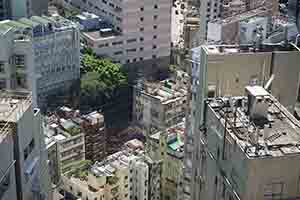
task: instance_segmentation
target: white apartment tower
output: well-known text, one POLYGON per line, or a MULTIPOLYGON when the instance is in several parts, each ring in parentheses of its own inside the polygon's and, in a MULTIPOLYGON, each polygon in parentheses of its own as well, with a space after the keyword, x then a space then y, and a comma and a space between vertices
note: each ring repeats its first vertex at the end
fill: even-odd
POLYGON ((0 99, 0 118, 1 124, 7 124, 12 134, 13 160, 8 159, 11 155, 11 149, 8 149, 7 155, 1 157, 1 169, 3 165, 12 166, 12 170, 14 167, 14 172, 6 168, 6 176, 1 181, 1 193, 4 186, 10 189, 13 189, 15 183, 15 193, 17 197, 11 196, 10 199, 27 200, 47 200, 52 198, 51 188, 47 162, 47 155, 46 148, 43 137, 42 116, 38 109, 33 109, 31 95, 20 93, 10 93, 2 92, 0 99), (7 180, 9 173, 12 177, 15 173, 15 181, 11 180, 11 186, 10 188, 10 182, 7 180), (7 163, 3 163, 2 161, 7 161, 7 163), (13 167, 12 162, 15 162, 13 167))
POLYGON ((64 6, 72 5, 82 10, 94 13, 107 20, 113 25, 114 33, 107 36, 105 36, 98 31, 83 33, 83 36, 88 46, 93 48, 97 55, 106 56, 112 58, 115 62, 119 62, 123 64, 134 64, 143 63, 140 67, 152 66, 153 65, 161 67, 162 66, 166 67, 169 62, 171 39, 171 12, 172 2, 169 0, 149 0, 126 0, 122 1, 118 0, 93 0, 89 1, 73 0, 64 0, 64 6))
POLYGON ((79 32, 75 24, 65 19, 58 16, 48 17, 42 17, 34 16, 29 19, 23 18, 16 21, 7 20, 0 23, 0 44, 2 48, 0 50, 0 88, 12 90, 31 90, 33 95, 33 105, 44 110, 47 105, 47 100, 48 96, 60 93, 68 93, 71 87, 77 84, 80 77, 79 38, 79 32))

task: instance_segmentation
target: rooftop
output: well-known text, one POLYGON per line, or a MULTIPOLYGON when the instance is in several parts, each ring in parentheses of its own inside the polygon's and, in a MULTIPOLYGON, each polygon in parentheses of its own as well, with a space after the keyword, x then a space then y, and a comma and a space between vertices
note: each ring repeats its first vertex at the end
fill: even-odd
POLYGON ((185 119, 183 119, 183 121, 169 128, 164 131, 160 131, 150 136, 150 138, 154 140, 159 141, 159 140, 161 136, 165 136, 166 137, 167 149, 167 153, 172 156, 174 156, 178 158, 183 158, 184 154, 183 152, 184 148, 185 127, 185 119))
POLYGON ((252 44, 246 45, 205 45, 198 47, 192 49, 192 52, 196 52, 200 50, 202 46, 203 47, 206 53, 210 55, 217 55, 215 54, 222 55, 230 54, 257 53, 264 52, 283 51, 297 51, 297 50, 294 45, 290 43, 286 45, 282 44, 262 44, 260 49, 256 48, 255 47, 254 49, 252 44))
POLYGON ((177 73, 177 75, 183 77, 179 80, 175 80, 169 79, 158 82, 147 82, 143 83, 142 89, 142 93, 143 93, 150 96, 155 98, 162 102, 162 104, 167 104, 178 101, 187 96, 187 91, 188 75, 185 73, 177 73))
POLYGON ((96 177, 105 176, 114 176, 116 171, 121 169, 124 168, 128 168, 131 160, 138 160, 143 158, 144 152, 140 150, 130 151, 129 149, 125 149, 127 150, 120 151, 107 157, 106 159, 100 162, 97 161, 97 162, 92 166, 91 171, 96 177))
POLYGON ((216 19, 210 22, 211 23, 223 24, 222 25, 228 24, 245 20, 251 18, 255 16, 262 16, 266 15, 268 10, 267 9, 263 7, 259 7, 259 8, 248 11, 241 13, 238 14, 230 17, 228 17, 224 19, 216 19))
POLYGON ((84 32, 82 33, 83 35, 91 40, 96 41, 102 40, 115 38, 116 37, 121 35, 119 33, 114 31, 115 30, 110 29, 110 31, 107 30, 109 29, 105 29, 103 33, 101 33, 101 30, 93 31, 84 32))
POLYGON ((32 97, 30 93, 26 92, 17 92, 1 91, 0 94, 0 121, 11 122, 16 122, 21 118, 23 114, 32 104, 32 97))
POLYGON ((22 32, 24 29, 26 33, 26 34, 30 36, 30 34, 28 34, 28 30, 29 30, 33 31, 33 35, 35 36, 39 36, 41 35, 36 33, 41 32, 40 26, 46 26, 47 31, 43 30, 45 32, 53 32, 60 31, 71 28, 75 28, 76 24, 58 15, 54 15, 50 17, 44 16, 32 16, 30 19, 24 18, 15 21, 13 20, 5 20, 0 22, 0 34, 5 34, 10 30, 22 32))
POLYGON ((12 131, 11 122, 16 122, 21 118, 23 114, 32 104, 32 97, 30 93, 26 93, 22 92, 23 93, 16 92, 0 91, 0 144, 6 135, 11 133, 12 131))
POLYGON ((236 141, 237 145, 242 149, 247 156, 251 158, 260 157, 270 157, 285 156, 291 154, 300 153, 300 124, 293 115, 288 112, 275 98, 259 86, 251 88, 249 87, 245 89, 248 91, 248 97, 225 97, 212 99, 208 101, 208 105, 223 127, 227 127, 226 137, 236 141))

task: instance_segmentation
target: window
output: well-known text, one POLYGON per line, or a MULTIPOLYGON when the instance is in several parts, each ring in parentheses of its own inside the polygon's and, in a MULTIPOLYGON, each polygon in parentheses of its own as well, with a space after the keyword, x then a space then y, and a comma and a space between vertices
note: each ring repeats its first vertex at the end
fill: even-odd
POLYGON ((158 47, 155 45, 153 45, 152 48, 155 49, 158 47))
POLYGON ((98 48, 102 48, 105 47, 105 44, 100 44, 99 43, 98 48))
POLYGON ((140 42, 143 42, 144 40, 144 38, 142 36, 140 39, 140 42))
POLYGON ((154 9, 158 9, 158 5, 156 3, 154 6, 154 9))
POLYGON ((143 61, 143 57, 138 58, 141 60, 139 61, 143 61))
POLYGON ((159 17, 156 15, 154 15, 153 18, 155 20, 159 17))
POLYGON ((153 39, 157 39, 157 35, 155 35, 154 34, 153 39))
POLYGON ((109 2, 109 6, 113 8, 115 7, 114 4, 110 3, 109 2))
POLYGON ((134 48, 130 49, 127 49, 127 51, 126 49, 127 53, 132 52, 136 52, 136 49, 134 48))
POLYGON ((129 179, 128 178, 128 176, 125 176, 125 180, 129 179))
POLYGON ((71 185, 70 188, 71 192, 73 189, 71 185))
POLYGON ((106 0, 102 0, 103 3, 106 4, 107 4, 107 1, 106 0))
POLYGON ((145 49, 142 47, 140 47, 140 51, 143 51, 145 49))
POLYGON ((144 11, 144 7, 142 7, 141 6, 140 11, 144 11))
POLYGON ((152 57, 154 60, 157 56, 156 55, 152 55, 152 57))
POLYGON ((119 41, 115 42, 112 42, 112 45, 119 45, 123 44, 123 41, 119 41))
POLYGON ((140 21, 144 21, 144 18, 142 17, 141 16, 140 21))
POLYGON ((131 60, 127 59, 126 63, 130 63, 130 61, 131 60))
POLYGON ((25 66, 25 56, 23 55, 15 55, 14 58, 14 60, 16 67, 20 69, 20 68, 24 68, 25 66))
POLYGON ((78 191, 77 196, 81 197, 83 195, 81 194, 83 193, 79 192, 78 191))
POLYGON ((128 38, 127 43, 132 43, 137 41, 137 39, 135 38, 133 39, 129 39, 128 38))
POLYGON ((153 29, 157 29, 157 25, 155 25, 154 24, 153 29))
POLYGON ((2 89, 6 88, 6 80, 4 79, 0 79, 0 89, 2 89))
POLYGON ((136 62, 138 60, 135 58, 134 57, 133 62, 136 62))
POLYGON ((0 73, 4 73, 5 71, 4 63, 0 63, 0 73))
POLYGON ((144 30, 143 26, 142 28, 141 26, 140 31, 143 32, 144 30))
POLYGON ((115 55, 120 55, 124 53, 122 51, 118 51, 113 54, 115 55))

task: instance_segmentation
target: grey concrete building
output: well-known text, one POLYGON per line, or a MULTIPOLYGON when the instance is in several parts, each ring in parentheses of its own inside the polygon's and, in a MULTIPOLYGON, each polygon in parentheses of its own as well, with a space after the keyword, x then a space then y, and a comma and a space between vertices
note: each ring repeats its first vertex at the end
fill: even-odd
POLYGON ((48 104, 48 96, 55 95, 57 96, 50 101, 52 102, 59 99, 59 94, 67 95, 73 86, 76 87, 79 81, 80 75, 79 36, 79 32, 75 24, 59 16, 47 17, 42 17, 34 16, 29 19, 23 18, 16 21, 5 20, 0 23, 0 44, 2 48, 0 50, 0 88, 12 90, 31 90, 33 95, 33 105, 40 108, 44 111, 48 104))
POLYGON ((283 46, 271 45, 262 45, 259 49, 252 46, 216 45, 205 45, 192 50, 192 65, 191 100, 187 120, 187 134, 185 144, 184 193, 186 199, 200 199, 199 189, 201 184, 199 180, 195 180, 197 170, 200 166, 200 159, 199 155, 204 150, 200 148, 199 139, 200 130, 204 129, 203 124, 203 120, 204 100, 208 97, 237 96, 244 95, 244 88, 248 85, 267 85, 268 81, 274 79, 269 90, 273 96, 279 100, 279 102, 291 112, 293 112, 298 94, 299 84, 299 72, 298 62, 300 54, 292 45, 283 46))
POLYGON ((214 98, 205 102, 205 107, 203 115, 204 124, 199 137, 202 152, 198 152, 199 160, 199 170, 197 170, 194 179, 200 183, 198 190, 200 194, 200 199, 222 199, 227 200, 232 199, 236 200, 241 199, 245 200, 260 199, 295 199, 299 198, 299 172, 298 168, 300 153, 298 146, 300 135, 300 122, 294 118, 292 114, 261 86, 246 86, 244 97, 228 97, 214 98))
MULTIPOLYGON (((15 169, 16 199, 21 200, 46 200, 52 198, 52 194, 48 169, 46 147, 43 139, 42 116, 38 109, 33 109, 31 95, 19 93, 3 92, 2 91, 0 99, 0 120, 2 123, 6 123, 10 125, 12 131, 13 151, 13 158, 15 161, 15 169)), ((1 159, 1 164, 10 164, 13 162, 3 163, 1 159)), ((8 151, 7 156, 11 155, 8 151)), ((11 184, 14 184, 13 180, 11 184)))

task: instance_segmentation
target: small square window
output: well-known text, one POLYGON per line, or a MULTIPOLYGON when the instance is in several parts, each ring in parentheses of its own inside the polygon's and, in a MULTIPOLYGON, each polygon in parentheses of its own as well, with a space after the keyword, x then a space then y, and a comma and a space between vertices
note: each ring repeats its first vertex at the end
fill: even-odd
POLYGON ((156 29, 157 29, 157 25, 154 25, 153 28, 156 29))
POLYGON ((158 46, 154 45, 153 44, 152 49, 156 49, 157 47, 158 46))
POLYGON ((157 39, 157 35, 155 35, 154 34, 153 39, 157 39))
POLYGON ((156 3, 154 6, 154 9, 158 9, 158 5, 156 3))
POLYGON ((143 51, 145 49, 142 47, 140 47, 140 51, 143 51))
POLYGON ((154 60, 157 56, 156 55, 152 55, 152 57, 154 60))
POLYGON ((140 31, 143 32, 144 30, 143 26, 142 28, 141 26, 140 31))
POLYGON ((141 6, 140 11, 144 11, 144 7, 142 7, 141 6))
POLYGON ((142 17, 141 16, 140 21, 144 21, 144 18, 142 17))
POLYGON ((142 38, 141 36, 140 41, 143 42, 144 40, 143 36, 142 38))
POLYGON ((155 20, 159 17, 156 15, 154 15, 153 18, 155 20))

